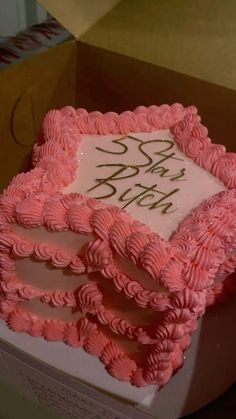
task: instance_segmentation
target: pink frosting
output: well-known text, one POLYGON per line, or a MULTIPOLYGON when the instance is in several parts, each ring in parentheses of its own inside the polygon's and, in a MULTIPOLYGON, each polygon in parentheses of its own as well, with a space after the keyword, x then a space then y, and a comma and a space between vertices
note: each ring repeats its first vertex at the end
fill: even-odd
POLYGON ((90 216, 93 210, 89 210, 88 206, 84 205, 80 205, 75 203, 70 209, 68 212, 67 217, 69 227, 73 230, 79 233, 84 234, 91 234, 92 230, 90 226, 90 216))
POLYGON ((207 137, 207 129, 201 124, 198 116, 190 113, 187 113, 184 118, 175 124, 171 129, 175 137, 178 146, 187 156, 192 158, 196 163, 216 176, 224 183, 227 188, 231 189, 236 187, 236 153, 226 153, 224 146, 211 144, 211 140, 207 137))
POLYGON ((98 331, 91 336, 89 336, 87 340, 85 345, 85 349, 87 352, 100 358, 104 352, 104 350, 109 343, 110 343, 108 339, 106 338, 104 334, 98 331))
POLYGON ((52 341, 59 341, 63 340, 64 335, 65 323, 59 320, 46 320, 44 324, 44 335, 45 339, 52 341))
POLYGON ((87 313, 95 314, 100 308, 102 303, 103 297, 102 293, 101 293, 97 284, 89 283, 85 283, 87 284, 82 285, 79 290, 77 295, 76 298, 77 303, 83 313, 87 313))
POLYGON ((130 381, 134 372, 137 368, 136 364, 135 362, 130 360, 126 355, 121 356, 117 357, 110 362, 108 368, 109 373, 114 377, 122 381, 130 381))
POLYGON ((109 342, 104 348, 100 357, 101 361, 106 365, 110 365, 108 364, 114 359, 116 359, 123 355, 123 351, 113 342, 109 342))
POLYGON ((45 203, 44 208, 44 212, 46 212, 47 216, 47 226, 50 230, 54 231, 62 231, 67 230, 67 222, 65 218, 67 213, 67 208, 63 205, 63 201, 57 196, 56 195, 55 199, 52 199, 45 203))
POLYGON ((212 168, 212 173, 216 176, 222 179, 225 184, 229 189, 236 188, 236 154, 234 153, 226 153, 218 158, 215 162, 212 168))
POLYGON ((183 360, 183 352, 191 342, 190 334, 196 329, 198 317, 204 314, 207 306, 223 299, 225 295, 235 291, 235 277, 218 284, 213 283, 216 276, 234 272, 236 265, 235 249, 236 237, 236 154, 226 152, 223 146, 211 144, 207 130, 201 123, 195 107, 185 108, 179 104, 147 107, 141 106, 130 112, 124 112, 120 115, 110 111, 105 114, 67 107, 59 111, 51 111, 45 116, 38 143, 34 147, 33 160, 35 167, 32 171, 16 176, 0 198, 0 315, 13 330, 43 337, 49 340, 60 340, 74 347, 83 346, 87 352, 100 358, 112 376, 123 381, 128 381, 137 386, 152 384, 165 385, 175 370, 181 367, 183 360), (126 134, 132 132, 148 132, 167 128, 171 130, 180 149, 202 167, 224 182, 228 190, 209 198, 183 220, 168 242, 163 240, 145 226, 130 217, 122 210, 79 194, 62 195, 62 189, 75 179, 77 164, 76 153, 80 140, 80 134, 126 134), (89 282, 72 291, 45 291, 20 283, 15 274, 15 258, 29 258, 33 256, 40 261, 45 261, 58 269, 66 268, 76 274, 96 271, 112 284, 114 292, 120 293, 124 299, 129 299, 141 310, 150 309, 158 313, 156 322, 144 327, 140 324, 132 324, 106 307, 102 288, 98 282, 89 282), (89 243, 82 255, 51 246, 47 243, 36 243, 24 240, 11 232, 11 226, 14 222, 29 228, 43 227, 53 231, 73 231, 88 237, 89 243), (77 322, 65 322, 53 319, 42 319, 18 307, 18 302, 31 300, 38 297, 43 302, 58 307, 77 307, 85 316, 77 322), (145 289, 139 282, 120 271, 116 259, 117 255, 130 259, 133 264, 147 273, 159 287, 159 291, 145 289), (115 339, 117 335, 139 342, 142 348, 151 347, 148 354, 145 350, 140 362, 120 348, 115 339))
POLYGON ((67 323, 65 327, 64 342, 69 345, 73 347, 77 347, 77 348, 83 345, 83 341, 80 338, 78 327, 78 324, 76 323, 67 323))

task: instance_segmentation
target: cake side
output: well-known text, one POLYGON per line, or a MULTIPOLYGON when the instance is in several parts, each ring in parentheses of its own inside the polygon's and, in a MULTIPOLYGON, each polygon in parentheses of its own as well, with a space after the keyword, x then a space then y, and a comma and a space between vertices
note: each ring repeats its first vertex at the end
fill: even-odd
MULTIPOLYGON (((196 319, 205 311, 207 296, 212 289, 217 272, 235 248, 235 154, 225 152, 224 147, 212 145, 193 108, 185 109, 179 105, 162 107, 139 108, 133 113, 126 112, 120 116, 110 113, 104 116, 99 113, 88 114, 83 110, 76 111, 70 108, 48 114, 44 124, 42 144, 35 147, 34 161, 37 167, 27 174, 19 175, 5 192, 1 200, 2 219, 1 224, 1 281, 2 295, 1 308, 2 316, 14 330, 25 331, 51 339, 63 340, 75 346, 84 345, 85 349, 97 356, 104 362, 111 374, 120 379, 130 381, 136 385, 144 385, 153 383, 164 384, 182 363, 182 351, 190 342, 189 334, 196 326, 196 319), (171 128, 181 149, 206 170, 211 171, 221 179, 229 190, 218 194, 204 202, 182 222, 169 241, 164 240, 118 208, 78 194, 63 195, 59 193, 75 179, 76 165, 76 152, 78 145, 79 133, 95 134, 126 133, 140 131, 153 131, 157 129, 171 128), (67 268, 78 274, 98 273, 111 282, 115 291, 132 301, 144 311, 148 308, 159 314, 151 327, 141 327, 116 316, 102 304, 103 296, 97 283, 84 284, 74 292, 56 290, 50 293, 20 283, 14 276, 15 258, 28 258, 33 256, 47 262, 58 269, 67 268), (49 319, 44 320, 17 306, 18 301, 32 300, 37 298, 56 306, 77 307, 85 316, 75 322, 49 319), (78 237, 85 235, 90 239, 82 254, 35 241, 37 230, 42 227, 54 233, 60 231, 75 231, 78 237), (117 255, 131 260, 133 264, 149 274, 159 289, 147 289, 120 270, 115 257, 117 255), (100 325, 105 325, 113 332, 146 346, 142 362, 129 355, 129 349, 121 350, 114 336, 108 338, 100 325), (28 241, 13 229, 15 222, 36 232, 35 237, 28 241), (97 318, 91 322, 91 315, 97 318), (147 357, 146 348, 150 349, 147 357), (62 174, 62 164, 65 170, 62 174)), ((233 256, 231 258, 231 270, 235 268, 233 256)))

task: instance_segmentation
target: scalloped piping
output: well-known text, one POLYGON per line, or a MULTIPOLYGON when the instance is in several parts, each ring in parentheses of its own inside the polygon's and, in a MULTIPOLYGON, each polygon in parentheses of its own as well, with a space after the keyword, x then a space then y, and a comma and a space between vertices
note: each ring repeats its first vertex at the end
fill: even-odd
MULTIPOLYGON (((220 294, 214 285, 214 278, 218 269, 224 266, 227 256, 235 247, 236 238, 235 225, 235 207, 236 164, 235 153, 225 153, 224 147, 211 144, 206 129, 202 126, 195 107, 184 108, 178 104, 170 106, 166 105, 137 108, 134 112, 125 112, 120 115, 110 112, 104 115, 98 112, 88 113, 82 109, 64 108, 60 111, 50 111, 45 118, 39 142, 34 148, 34 169, 28 173, 16 176, 2 196, 0 206, 1 258, 1 314, 13 330, 24 331, 53 340, 64 340, 75 347, 82 343, 86 351, 100 357, 112 376, 139 386, 156 383, 162 385, 168 381, 174 370, 181 366, 183 350, 190 344, 190 334, 196 327, 196 319, 203 314, 212 296, 220 294), (166 128, 171 128, 180 149, 198 164, 219 178, 232 191, 218 194, 205 202, 183 221, 168 243, 144 226, 132 219, 123 211, 92 199, 87 199, 80 194, 58 195, 61 190, 74 180, 77 164, 75 156, 79 141, 79 133, 102 134, 141 131, 151 131, 166 128), (6 233, 9 234, 13 221, 34 229, 44 224, 50 231, 72 230, 87 235, 93 234, 95 240, 91 242, 84 259, 73 259, 63 251, 53 258, 46 248, 38 250, 38 257, 52 262, 59 268, 66 266, 75 271, 80 272, 91 267, 113 281, 115 289, 126 297, 131 298, 141 307, 149 307, 162 313, 162 319, 150 333, 156 342, 144 365, 138 365, 118 348, 114 342, 106 342, 106 337, 93 325, 89 326, 88 318, 83 319, 90 331, 88 337, 78 339, 81 322, 75 324, 52 320, 43 321, 28 313, 16 308, 17 297, 13 291, 14 263, 11 255, 7 255, 6 233), (111 249, 125 257, 130 257, 135 264, 148 272, 160 286, 168 291, 167 295, 143 289, 139 284, 118 271, 112 258, 111 249), (103 349, 98 355, 98 340, 103 349), (101 219, 107 220, 101 228, 101 219), (61 164, 65 170, 61 173, 61 164), (215 219, 210 221, 209 215, 215 219)), ((101 323, 108 324, 115 332, 146 343, 150 337, 144 330, 134 331, 133 327, 100 310, 98 318, 101 323)), ((22 257, 33 250, 23 246, 20 251, 22 257)), ((235 269, 235 258, 230 259, 230 271, 235 269)), ((19 246, 13 240, 14 253, 19 252, 19 246)), ((31 293, 26 294, 19 297, 28 299, 31 293)), ((220 296, 225 291, 222 286, 220 296)))

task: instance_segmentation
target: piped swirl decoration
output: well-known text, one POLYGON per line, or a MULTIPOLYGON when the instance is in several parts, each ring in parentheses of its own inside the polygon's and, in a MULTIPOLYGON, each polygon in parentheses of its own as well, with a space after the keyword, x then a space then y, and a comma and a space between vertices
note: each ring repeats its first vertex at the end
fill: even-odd
POLYGON ((236 264, 235 250, 236 238, 236 155, 225 151, 224 146, 211 144, 207 130, 201 123, 195 107, 185 108, 179 104, 147 107, 141 106, 130 112, 124 112, 120 115, 110 111, 105 114, 67 107, 57 111, 50 111, 46 116, 33 155, 34 168, 30 172, 17 175, 0 198, 0 317, 15 331, 43 337, 48 340, 62 341, 76 348, 81 347, 101 360, 110 374, 117 379, 139 386, 153 384, 164 385, 183 362, 183 351, 191 344, 191 333, 196 329, 198 318, 203 315, 208 306, 224 299, 226 295, 236 291, 234 275, 236 264), (170 129, 180 150, 204 169, 220 179, 228 189, 209 198, 184 219, 168 241, 163 240, 146 226, 133 219, 123 210, 77 193, 64 195, 62 190, 73 181, 76 175, 77 165, 76 153, 79 146, 81 134, 127 134, 133 132, 151 132, 160 129, 170 129), (53 291, 46 291, 20 281, 16 274, 16 261, 20 259, 30 259, 49 264, 52 269, 66 269, 77 276, 95 274, 97 280, 89 281, 72 290, 57 289, 53 291), (14 232, 15 223, 27 229, 44 228, 52 232, 70 231, 78 235, 78 247, 80 236, 87 236, 87 244, 76 252, 71 251, 38 241, 27 240, 14 232), (102 284, 107 282, 115 294, 125 301, 129 301, 145 314, 146 310, 151 310, 156 320, 147 325, 137 324, 119 316, 107 304, 102 284), (74 321, 65 321, 50 318, 44 319, 22 308, 20 303, 35 300, 54 307, 72 308, 81 312, 81 319, 74 321), (147 289, 139 282, 122 271, 117 262, 117 256, 127 258, 140 270, 148 274, 153 282, 153 289, 147 289), (141 362, 129 354, 117 343, 116 336, 135 341, 144 352, 141 362), (214 282, 217 275, 227 279, 219 283, 214 282))

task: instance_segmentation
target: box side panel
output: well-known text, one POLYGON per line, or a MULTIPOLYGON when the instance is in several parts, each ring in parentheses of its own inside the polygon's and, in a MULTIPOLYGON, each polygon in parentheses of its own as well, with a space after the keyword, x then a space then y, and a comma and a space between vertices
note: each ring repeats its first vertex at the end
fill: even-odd
POLYGON ((113 111, 120 112, 133 109, 137 106, 179 102, 185 105, 196 105, 204 123, 208 128, 210 137, 216 142, 225 144, 230 151, 235 149, 233 134, 235 129, 236 111, 236 92, 232 90, 181 74, 158 66, 86 44, 78 40, 77 45, 78 50, 77 79, 77 106, 87 108, 88 110, 113 111))
POLYGON ((0 352, 4 360, 8 367, 11 377, 14 377, 14 383, 18 391, 26 397, 41 404, 66 418, 74 419, 78 418, 83 419, 148 419, 152 417, 138 410, 130 404, 123 403, 99 391, 95 388, 84 384, 80 381, 76 380, 33 357, 8 344, 4 341, 0 339, 0 352))
POLYGON ((55 17, 59 21, 77 38, 86 31, 115 6, 120 0, 67 0, 65 4, 65 0, 40 0, 39 2, 45 9, 49 11, 51 15, 55 17))
POLYGON ((213 0, 205 0, 189 1, 173 0, 169 1, 161 0, 140 0, 128 1, 124 0, 80 38, 82 41, 98 47, 103 48, 179 72, 236 90, 236 57, 235 53, 236 35, 235 29, 236 5, 235 0, 213 0))
POLYGON ((54 415, 52 411, 48 409, 41 405, 35 403, 35 401, 29 399, 29 397, 24 397, 21 392, 17 391, 16 387, 8 384, 1 377, 0 386, 1 401, 0 408, 0 415, 1 419, 13 419, 18 417, 26 419, 58 419, 58 415, 54 415))
POLYGON ((1 147, 0 152, 0 165, 1 169, 0 178, 0 190, 5 187, 12 177, 20 171, 26 170, 29 166, 31 150, 44 114, 51 108, 56 108, 75 103, 75 80, 76 48, 74 40, 48 50, 44 53, 32 57, 16 65, 14 65, 0 72, 0 143, 1 147))

